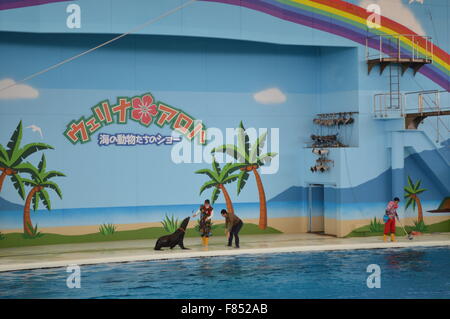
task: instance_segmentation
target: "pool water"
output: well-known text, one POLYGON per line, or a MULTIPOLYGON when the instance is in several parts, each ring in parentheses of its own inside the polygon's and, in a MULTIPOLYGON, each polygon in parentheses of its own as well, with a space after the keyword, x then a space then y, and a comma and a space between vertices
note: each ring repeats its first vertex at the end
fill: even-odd
POLYGON ((190 298, 289 298, 450 298, 450 247, 433 248, 383 249, 347 251, 310 252, 199 258, 180 260, 152 261, 91 265, 81 266, 81 288, 67 289, 66 281, 68 274, 65 268, 41 269, 0 273, 0 298, 190 298), (368 289, 366 281, 368 276, 367 266, 371 264, 378 264, 381 270, 381 288, 368 289))

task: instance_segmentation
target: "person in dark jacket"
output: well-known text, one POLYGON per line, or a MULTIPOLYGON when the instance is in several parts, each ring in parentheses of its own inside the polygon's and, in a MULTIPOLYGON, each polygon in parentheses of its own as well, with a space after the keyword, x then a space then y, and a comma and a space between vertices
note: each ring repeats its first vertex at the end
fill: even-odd
POLYGON ((225 219, 225 232, 227 236, 228 240, 228 246, 230 247, 232 246, 233 236, 235 239, 235 247, 239 249, 239 238, 238 234, 241 229, 243 225, 242 221, 238 216, 231 212, 228 212, 224 209, 221 210, 221 214, 225 219))

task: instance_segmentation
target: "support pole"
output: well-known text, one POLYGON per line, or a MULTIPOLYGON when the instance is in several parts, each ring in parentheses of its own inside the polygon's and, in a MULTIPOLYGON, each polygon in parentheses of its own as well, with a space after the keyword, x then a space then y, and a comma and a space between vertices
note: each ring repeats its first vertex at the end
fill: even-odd
POLYGON ((404 183, 405 179, 404 172, 404 143, 403 136, 402 132, 392 132, 391 155, 392 180, 392 198, 397 197, 402 198, 404 191, 404 183))

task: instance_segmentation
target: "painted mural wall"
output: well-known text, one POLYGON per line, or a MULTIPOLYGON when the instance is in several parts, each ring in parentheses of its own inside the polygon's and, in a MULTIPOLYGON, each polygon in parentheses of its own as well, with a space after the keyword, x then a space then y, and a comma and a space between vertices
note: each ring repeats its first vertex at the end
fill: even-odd
MULTIPOLYGON (((415 76, 408 70, 402 79, 402 90, 413 91, 424 89, 448 90, 448 2, 375 1, 383 10, 382 28, 374 30, 367 28, 367 1, 256 1, 197 1, 157 23, 23 83, 0 92, 0 133, 1 157, 0 234, 26 234, 31 238, 40 232, 72 236, 99 233, 111 226, 116 231, 148 231, 130 236, 148 238, 151 229, 159 231, 166 216, 181 219, 189 215, 207 198, 213 199, 216 212, 223 208, 232 209, 251 226, 254 233, 283 232, 307 232, 309 225, 309 213, 315 214, 309 193, 309 184, 324 184, 323 203, 325 233, 344 236, 384 213, 384 207, 394 194, 403 198, 410 177, 416 191, 426 189, 418 194, 426 222, 431 225, 449 219, 449 214, 429 214, 450 194, 448 132, 443 132, 437 143, 429 126, 413 136, 405 136, 404 167, 392 166, 392 132, 402 130, 402 120, 378 121, 373 119, 372 106, 373 94, 388 91, 388 79, 377 72, 368 75, 365 59, 365 45, 368 34, 413 32, 432 36, 435 44, 435 63, 425 67, 415 76), (311 135, 320 133, 313 122, 317 113, 356 112, 352 126, 331 128, 349 147, 330 150, 332 168, 324 174, 310 171, 317 158, 311 151, 311 135), (393 189, 393 173, 401 176, 402 189, 393 189)), ((0 87, 5 88, 32 74, 108 40, 115 34, 125 32, 152 17, 184 4, 180 1, 155 1, 136 4, 110 0, 95 3, 87 1, 51 1, 47 5, 32 6, 30 2, 10 1, 0 7, 0 87), (77 4, 81 10, 82 27, 68 29, 69 4, 77 4)), ((418 206, 400 212, 411 226, 418 217, 418 206)), ((217 212, 215 224, 223 222, 217 212)), ((408 51, 408 39, 404 39, 404 49, 408 51)))

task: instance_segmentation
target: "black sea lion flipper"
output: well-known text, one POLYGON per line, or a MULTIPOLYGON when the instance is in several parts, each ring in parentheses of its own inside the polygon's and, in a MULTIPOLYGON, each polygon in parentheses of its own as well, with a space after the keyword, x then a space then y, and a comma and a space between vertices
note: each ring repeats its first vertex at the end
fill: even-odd
POLYGON ((189 248, 185 247, 182 241, 180 244, 179 242, 179 247, 184 250, 189 250, 189 248))
POLYGON ((161 250, 160 241, 159 239, 158 239, 155 245, 154 250, 161 250))

